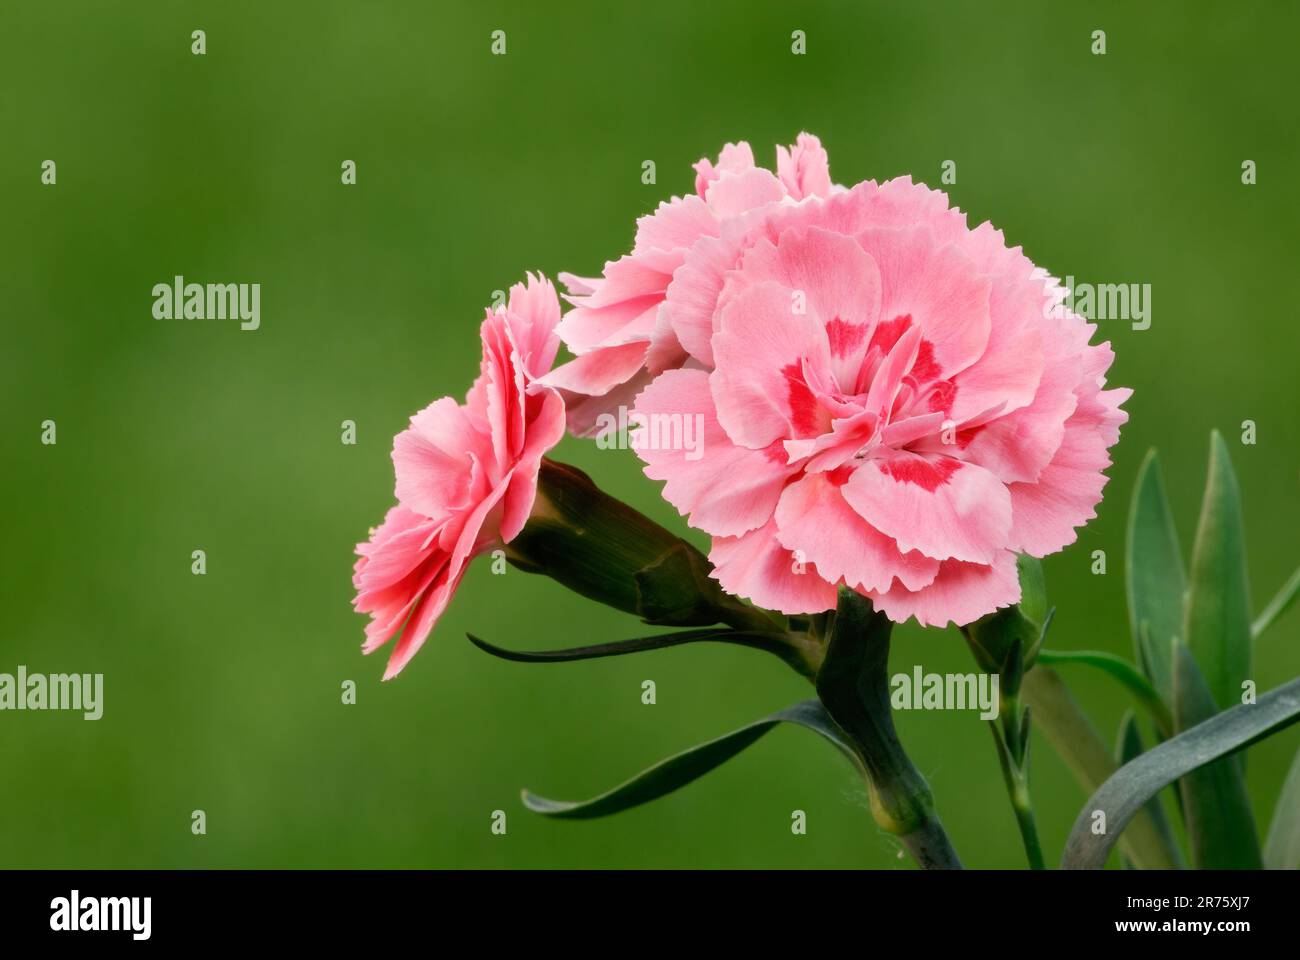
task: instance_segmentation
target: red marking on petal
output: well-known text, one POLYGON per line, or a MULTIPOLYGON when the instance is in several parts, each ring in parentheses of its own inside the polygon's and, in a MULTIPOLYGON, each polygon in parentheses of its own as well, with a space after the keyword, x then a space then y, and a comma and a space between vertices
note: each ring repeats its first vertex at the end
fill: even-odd
POLYGON ((863 342, 866 332, 866 325, 846 321, 836 315, 826 326, 830 348, 833 354, 839 357, 847 356, 854 352, 863 342))
POLYGON ((916 379, 918 383, 923 383, 937 378, 941 371, 934 358, 934 351, 933 344, 927 340, 921 340, 916 359, 909 374, 916 379))
POLYGON ((945 483, 961 468, 962 462, 948 458, 934 461, 918 458, 879 461, 881 472, 898 482, 915 484, 928 492, 932 492, 945 483))
POLYGON ((885 322, 879 323, 876 328, 869 346, 880 348, 882 354, 887 354, 901 336, 912 325, 912 319, 909 313, 885 322))
POLYGON ((784 367, 782 373, 787 383, 787 402, 790 409, 791 421, 796 437, 800 438, 820 435, 822 432, 819 415, 819 407, 815 396, 803 378, 801 366, 798 362, 784 367))
POLYGON ((825 475, 828 482, 833 486, 837 488, 843 486, 853 474, 855 467, 846 464, 826 473, 825 475))
POLYGON ((946 414, 950 413, 958 390, 957 385, 951 380, 946 380, 935 383, 928 397, 927 402, 928 409, 932 412, 942 412, 946 414))

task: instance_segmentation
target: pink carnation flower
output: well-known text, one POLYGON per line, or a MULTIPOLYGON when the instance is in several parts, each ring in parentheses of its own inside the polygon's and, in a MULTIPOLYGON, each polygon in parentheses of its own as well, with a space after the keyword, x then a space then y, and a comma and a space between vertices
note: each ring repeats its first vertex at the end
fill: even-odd
POLYGON ((725 145, 716 164, 702 158, 696 165, 696 195, 672 199, 638 221, 632 252, 606 264, 602 278, 585 279, 561 273, 575 308, 566 314, 559 327, 559 334, 576 359, 553 370, 542 382, 561 390, 568 404, 569 428, 578 435, 592 434, 598 417, 630 403, 657 373, 682 366, 688 355, 675 334, 672 319, 661 309, 675 273, 701 238, 717 238, 726 222, 754 209, 829 195, 838 188, 831 185, 827 155, 816 137, 803 133, 790 148, 777 147, 777 174, 756 166, 748 143, 725 145))
POLYGON ((551 367, 558 349, 559 300, 550 281, 530 275, 527 284, 513 285, 505 310, 488 311, 480 330, 483 350, 481 371, 462 405, 450 397, 441 398, 411 418, 409 427, 395 437, 393 449, 397 502, 367 542, 358 545, 354 571, 355 609, 371 615, 362 652, 371 653, 401 632, 384 673, 385 681, 399 673, 421 647, 455 591, 471 557, 511 541, 524 526, 534 503, 541 457, 563 437, 565 424, 563 400, 554 390, 538 387, 534 381, 551 367))
POLYGON ((757 208, 719 224, 681 253, 657 316, 689 359, 659 374, 635 401, 642 442, 635 444, 651 478, 666 481, 663 494, 697 527, 712 535, 715 576, 727 590, 789 614, 832 609, 841 583, 859 591, 897 623, 913 617, 924 625, 964 624, 1019 599, 1015 552, 1044 556, 1075 540, 1075 528, 1094 517, 1130 390, 1102 388, 1113 357, 1109 344, 1089 345, 1095 327, 1063 308, 1064 290, 987 223, 972 230, 944 194, 903 179, 757 208), (649 444, 655 417, 693 417, 703 428, 702 454, 649 444))

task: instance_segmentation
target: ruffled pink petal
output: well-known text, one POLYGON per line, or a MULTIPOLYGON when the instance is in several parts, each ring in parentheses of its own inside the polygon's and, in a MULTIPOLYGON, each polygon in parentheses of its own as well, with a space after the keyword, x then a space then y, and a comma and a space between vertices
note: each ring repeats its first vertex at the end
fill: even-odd
POLYGON ((386 642, 399 629, 414 605, 444 563, 431 543, 437 530, 436 523, 398 504, 389 510, 383 523, 373 531, 370 541, 357 546, 358 559, 354 567, 353 585, 358 592, 352 603, 358 612, 371 614, 362 651, 367 653, 386 642))
POLYGON ((852 391, 880 311, 881 301, 881 276, 874 261, 852 237, 814 227, 789 229, 781 235, 775 248, 761 244, 747 251, 743 269, 747 279, 754 283, 773 278, 801 294, 806 309, 817 315, 826 328, 832 356, 832 369, 836 380, 847 393, 852 391), (773 250, 775 256, 769 264, 758 266, 763 250, 773 250))
POLYGON ((627 380, 610 388, 607 392, 594 396, 562 389, 558 391, 564 399, 568 430, 574 437, 587 438, 597 436, 619 422, 619 413, 632 408, 638 395, 650 384, 654 377, 643 365, 627 380))
POLYGON ((508 543, 514 539, 526 523, 535 500, 539 467, 544 454, 563 439, 566 427, 565 405, 559 394, 548 390, 542 397, 538 411, 527 427, 527 442, 513 470, 503 499, 499 530, 502 542, 508 543))
POLYGON ((995 473, 1004 483, 1037 481, 1064 438, 1065 423, 1077 406, 1076 388, 1084 376, 1083 355, 1060 328, 1061 320, 1043 320, 1052 335, 1044 337, 1045 353, 1044 372, 1031 403, 991 420, 959 437, 962 458, 978 463, 995 473))
POLYGON ((589 296, 593 293, 601 281, 600 278, 586 278, 567 272, 559 272, 556 277, 566 286, 566 299, 589 296))
POLYGON ((1102 498, 1102 491, 1108 479, 1102 472, 1111 465, 1107 440, 1128 417, 1118 406, 1130 393, 1126 390, 1113 390, 1096 395, 1098 402, 1082 402, 1066 423, 1064 438, 1051 463, 1044 469, 1035 483, 1014 483, 1009 485, 1013 521, 1008 543, 1013 549, 1040 557, 1056 552, 1077 539, 1076 529, 1095 517, 1095 508, 1102 498))
POLYGON ((979 271, 990 277, 989 313, 994 319, 987 348, 978 361, 955 378, 956 389, 949 410, 954 420, 961 421, 997 404, 1010 411, 1031 403, 1043 372, 1045 338, 1055 327, 1044 322, 1044 314, 1050 307, 1052 295, 1045 273, 1037 268, 1016 248, 1007 249, 1002 233, 986 222, 972 231, 962 231, 957 243, 979 271))
POLYGON ((386 681, 398 675, 421 648, 446 607, 463 577, 467 560, 497 540, 495 533, 484 534, 484 523, 495 512, 507 488, 507 483, 503 483, 477 505, 467 518, 461 534, 447 559, 445 568, 439 571, 437 578, 424 594, 398 639, 388 661, 383 677, 386 681))
POLYGON ((781 146, 776 147, 778 176, 789 195, 796 201, 809 196, 826 197, 831 195, 832 185, 830 177, 828 155, 817 137, 807 133, 799 133, 795 145, 787 149, 781 146))
POLYGON ((680 368, 688 359, 688 355, 682 346, 673 329, 665 304, 661 303, 656 314, 655 324, 645 356, 645 367, 650 374, 657 375, 666 370, 680 368))
POLYGON ((593 350, 555 368, 536 382, 542 386, 595 397, 599 397, 632 378, 643 366, 649 341, 634 341, 626 344, 593 350))
POLYGON ((402 504, 427 518, 440 518, 454 510, 463 508, 477 492, 471 484, 471 473, 465 469, 466 452, 474 452, 480 457, 492 458, 491 441, 473 425, 467 410, 449 396, 438 400, 411 418, 409 427, 395 437, 392 455, 396 478, 395 495, 402 504))
POLYGON ((818 404, 801 371, 805 360, 816 369, 829 370, 830 354, 825 328, 814 315, 792 313, 792 291, 774 282, 765 282, 744 290, 724 308, 719 332, 712 343, 717 364, 710 381, 720 423, 734 442, 757 450, 783 439, 817 436, 829 428, 830 418, 818 404))
POLYGON ((554 286, 543 276, 529 273, 526 283, 516 283, 510 288, 507 310, 507 320, 511 341, 518 355, 519 365, 527 380, 535 380, 551 369, 560 345, 560 338, 556 329, 560 319, 560 305, 554 286))
POLYGON ((528 379, 511 330, 512 319, 506 311, 489 312, 481 327, 483 350, 480 380, 484 386, 481 396, 466 399, 470 406, 482 399, 486 399, 486 408, 477 411, 476 421, 486 419, 494 457, 483 462, 491 485, 498 483, 523 448, 527 402, 528 379))
POLYGON ((910 326, 919 326, 924 340, 923 352, 911 374, 918 383, 951 377, 970 366, 983 355, 990 339, 991 321, 989 302, 991 283, 976 272, 973 263, 953 245, 938 247, 928 226, 901 230, 867 229, 857 237, 879 268, 882 285, 880 313, 881 324, 875 337, 895 338, 910 326))
POLYGON ((898 587, 883 593, 870 592, 866 594, 876 607, 894 622, 901 623, 914 616, 921 626, 944 627, 950 622, 959 626, 967 624, 1002 607, 1018 602, 1021 595, 1014 554, 1002 549, 988 565, 952 560, 944 561, 932 583, 914 592, 898 587))
POLYGON ((834 474, 809 474, 784 489, 774 515, 780 543, 815 566, 824 579, 834 582, 842 580, 851 587, 864 590, 888 590, 896 577, 909 589, 919 589, 933 580, 939 569, 940 561, 926 557, 916 550, 903 554, 896 542, 873 528, 844 499, 834 474))
POLYGON ((802 469, 810 474, 834 470, 853 458, 878 436, 880 419, 877 414, 866 410, 861 410, 848 416, 832 419, 829 432, 812 439, 788 440, 783 443, 790 464, 803 459, 802 469))
POLYGON ((566 346, 576 355, 582 355, 601 348, 648 340, 653 330, 655 316, 662 297, 659 293, 633 298, 600 308, 590 308, 582 304, 566 314, 557 329, 566 346))
POLYGON ((642 257, 627 255, 607 264, 601 281, 593 293, 584 299, 583 306, 589 309, 597 309, 614 305, 645 296, 661 296, 670 279, 670 275, 647 265, 642 257))
POLYGON ((822 578, 813 564, 801 563, 777 541, 774 521, 761 528, 738 537, 714 538, 709 558, 715 567, 713 575, 728 592, 750 599, 758 606, 788 614, 824 612, 835 607, 837 599, 836 586, 822 578))
POLYGON ((737 173, 724 173, 708 187, 705 199, 711 212, 718 218, 734 217, 753 209, 783 200, 786 191, 778 179, 770 172, 761 168, 754 168, 737 173))
POLYGON ((747 142, 742 141, 736 144, 728 143, 722 148, 716 165, 706 158, 702 158, 692 166, 697 174, 695 185, 698 196, 704 198, 710 185, 725 172, 739 172, 754 167, 754 159, 752 150, 747 142))
POLYGON ((678 251, 680 256, 703 236, 716 235, 718 230, 717 219, 706 203, 698 196, 687 196, 660 203, 655 212, 638 219, 636 236, 633 249, 633 256, 644 255, 652 251, 678 251))
POLYGON ((358 592, 353 604, 362 612, 370 612, 376 594, 400 583, 429 556, 429 542, 437 526, 436 522, 399 504, 389 510, 380 526, 373 530, 369 541, 357 545, 356 550, 359 558, 354 567, 353 585, 358 592))
POLYGON ((739 242, 731 237, 706 237, 699 240, 688 253, 681 268, 676 271, 666 293, 665 306, 666 315, 680 343, 689 354, 708 367, 713 367, 712 338, 717 328, 715 318, 726 275, 736 264, 740 249, 739 242))
POLYGON ((362 645, 362 654, 370 654, 398 634, 409 620, 412 612, 445 573, 447 568, 448 554, 442 551, 432 552, 427 561, 400 583, 376 596, 365 609, 357 608, 359 612, 369 612, 372 618, 365 627, 365 639, 362 645))
POLYGON ((650 479, 667 481, 662 495, 697 528, 717 536, 735 536, 764 525, 771 517, 787 477, 794 472, 779 451, 756 451, 734 445, 717 421, 707 371, 674 370, 663 373, 637 397, 634 417, 638 426, 631 432, 630 443, 646 465, 644 472, 650 479), (691 446, 664 444, 663 438, 690 437, 691 446))
POLYGON ((988 563, 1006 543, 1011 524, 1011 501, 1006 487, 994 475, 980 467, 951 458, 922 456, 901 452, 885 458, 866 460, 857 468, 841 490, 846 501, 873 527, 896 540, 903 551, 917 549, 929 557, 988 563))

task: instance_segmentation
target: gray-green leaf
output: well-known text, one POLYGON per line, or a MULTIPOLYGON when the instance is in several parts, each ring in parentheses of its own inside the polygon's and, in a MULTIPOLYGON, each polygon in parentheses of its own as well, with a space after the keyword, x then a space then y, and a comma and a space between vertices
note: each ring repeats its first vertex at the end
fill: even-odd
POLYGON ((1264 859, 1265 866, 1270 869, 1300 869, 1300 752, 1298 750, 1276 804, 1265 848, 1264 859))
MULTIPOLYGON (((1132 710, 1127 710, 1122 720, 1116 750, 1116 758, 1119 765, 1123 766, 1141 755, 1145 751, 1136 717, 1132 710)), ((1177 850, 1177 844, 1170 824, 1157 794, 1146 805, 1146 810, 1159 831, 1165 844, 1177 850)), ((1123 862, 1126 869, 1135 868, 1129 857, 1123 856, 1123 862)))
POLYGON ((1170 711, 1149 681, 1127 660, 1104 651, 1058 651, 1045 649, 1039 651, 1038 660, 1045 664, 1082 663, 1105 672, 1125 686, 1148 712, 1162 735, 1169 736, 1173 733, 1170 711))
POLYGON ((1104 866, 1108 853, 1126 826, 1157 792, 1183 775, 1276 732, 1300 719, 1300 677, 1261 696, 1255 704, 1239 704, 1152 748, 1117 771, 1090 797, 1077 817, 1064 851, 1062 869, 1097 869, 1104 866), (1098 812, 1105 814, 1105 832, 1094 833, 1093 826, 1098 812))
POLYGON ((1212 435, 1208 474, 1192 561, 1183 637, 1200 667, 1216 704, 1222 709, 1240 702, 1243 682, 1251 677, 1251 619, 1240 492, 1223 437, 1216 430, 1212 435))
POLYGON ((1294 602, 1300 594, 1300 569, 1297 569, 1255 620, 1251 628, 1252 638, 1256 639, 1268 629, 1294 602))
POLYGON ((613 789, 585 801, 561 801, 545 798, 525 790, 522 794, 524 804, 532 811, 556 818, 587 819, 613 814, 655 800, 692 782, 737 755, 782 722, 792 723, 814 731, 832 743, 857 766, 856 757, 840 731, 816 699, 810 699, 793 705, 722 736, 667 758, 613 789))
MULTIPOLYGON (((1179 783, 1193 866, 1198 869, 1259 869, 1262 865, 1256 828, 1239 757, 1228 757, 1189 772, 1179 783)), ((1211 718, 1218 712, 1204 678, 1187 646, 1178 642, 1174 648, 1174 727, 1181 733, 1211 718)))
POLYGON ((1131 630, 1138 662, 1143 665, 1156 689, 1167 702, 1170 698, 1172 685, 1170 645, 1172 638, 1182 634, 1186 576, 1176 530, 1167 499, 1157 454, 1152 449, 1143 461, 1130 509, 1126 552, 1126 582, 1131 630), (1148 625, 1146 640, 1142 628, 1143 622, 1148 625))

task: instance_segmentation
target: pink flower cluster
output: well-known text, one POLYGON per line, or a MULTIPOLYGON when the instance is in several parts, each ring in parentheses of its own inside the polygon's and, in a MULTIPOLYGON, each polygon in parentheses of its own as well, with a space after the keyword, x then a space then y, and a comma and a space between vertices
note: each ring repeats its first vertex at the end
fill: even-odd
POLYGON ((830 609, 841 583, 861 592, 893 620, 963 624, 1019 599, 1015 552, 1044 556, 1074 541, 1076 528, 1094 517, 1130 390, 1103 389, 1113 355, 1108 344, 1090 345, 1095 327, 1063 308, 1064 290, 986 222, 973 230, 942 193, 904 179, 833 187, 824 149, 806 133, 790 150, 778 150, 777 174, 755 167, 747 144, 726 146, 716 164, 697 164, 696 196, 672 200, 639 222, 633 252, 608 264, 600 280, 570 282, 575 304, 558 329, 576 358, 542 379, 570 396, 570 427, 579 430, 636 392, 634 421, 695 415, 704 428, 702 457, 648 443, 636 445, 651 478, 666 481, 663 494, 696 527, 712 535, 715 575, 727 590, 788 614, 830 609))
POLYGON ((421 646, 475 554, 510 541, 522 529, 535 498, 539 460, 568 430, 590 436, 601 418, 631 406, 634 423, 688 417, 703 427, 700 449, 633 443, 666 497, 696 527, 711 535, 714 575, 727 591, 788 614, 832 609, 840 585, 859 591, 894 621, 965 624, 1019 599, 1015 554, 1047 555, 1074 541, 1076 528, 1094 517, 1130 390, 1104 388, 1113 356, 1109 344, 1090 344, 1095 327, 1064 308, 1065 291, 986 222, 973 230, 943 194, 905 178, 844 188, 831 183, 827 155, 817 138, 803 133, 791 148, 778 148, 775 174, 756 165, 748 144, 726 145, 717 160, 696 163, 695 195, 672 199, 638 222, 632 250, 591 280, 562 274, 573 308, 562 318, 554 289, 539 277, 512 288, 509 305, 483 320, 483 369, 463 405, 444 397, 415 416, 393 446, 398 504, 358 552, 355 607, 372 616, 364 649, 369 653, 401 632, 385 676, 395 675, 421 646), (552 370, 560 338, 575 358, 552 370))

